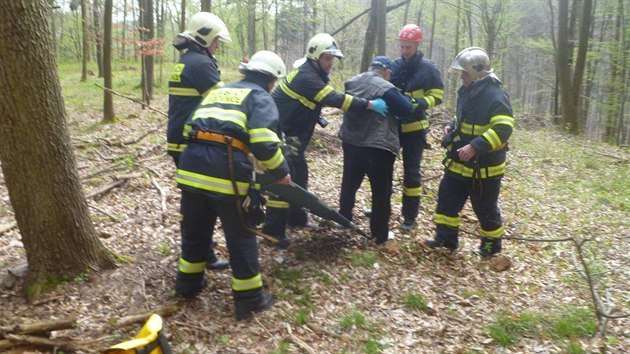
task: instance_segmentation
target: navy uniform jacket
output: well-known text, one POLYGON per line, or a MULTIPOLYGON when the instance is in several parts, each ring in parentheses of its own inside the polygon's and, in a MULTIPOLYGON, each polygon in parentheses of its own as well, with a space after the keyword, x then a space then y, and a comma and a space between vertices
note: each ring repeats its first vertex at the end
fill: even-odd
POLYGON ((313 134, 314 128, 323 106, 329 106, 339 108, 345 111, 366 111, 368 104, 367 100, 337 92, 332 86, 328 85, 329 81, 328 75, 317 69, 309 58, 305 63, 291 72, 287 76, 274 91, 272 95, 278 107, 280 118, 281 129, 288 136, 297 136, 302 144, 302 150, 306 148, 313 134))
MULTIPOLYGON (((213 132, 229 136, 247 144, 253 155, 275 179, 279 180, 289 173, 289 167, 281 152, 278 125, 278 113, 275 103, 267 91, 263 89, 264 83, 243 80, 218 89, 210 91, 186 123, 185 134, 192 136, 188 146, 181 155, 177 175, 178 186, 182 189, 206 194, 219 199, 231 199, 235 195, 228 167, 227 144, 194 139, 194 132, 199 131, 213 132)), ((238 192, 241 196, 246 195, 253 167, 251 162, 243 151, 233 148, 233 163, 238 192)))
POLYGON ((475 168, 480 178, 489 178, 502 176, 505 172, 505 166, 507 147, 507 142, 513 131, 514 121, 511 104, 507 93, 502 89, 501 84, 494 74, 490 74, 483 79, 472 83, 469 87, 463 86, 458 90, 456 121, 450 137, 452 141, 447 145, 447 156, 444 162, 447 172, 466 177, 475 177, 475 168), (467 162, 462 162, 459 158, 456 150, 470 143, 476 151, 476 156, 467 162))
POLYGON ((391 82, 405 94, 415 100, 417 106, 412 117, 400 117, 401 121, 400 133, 416 132, 429 127, 429 122, 425 112, 427 109, 431 109, 442 103, 444 91, 444 86, 439 71, 433 62, 423 58, 423 53, 419 52, 407 61, 402 57, 393 61, 392 66, 392 75, 391 82))
POLYGON ((192 43, 188 43, 187 50, 180 58, 179 62, 175 66, 169 80, 169 104, 167 134, 168 152, 178 153, 184 150, 186 142, 182 134, 185 122, 198 105, 209 90, 223 86, 219 70, 215 59, 201 52, 192 43))

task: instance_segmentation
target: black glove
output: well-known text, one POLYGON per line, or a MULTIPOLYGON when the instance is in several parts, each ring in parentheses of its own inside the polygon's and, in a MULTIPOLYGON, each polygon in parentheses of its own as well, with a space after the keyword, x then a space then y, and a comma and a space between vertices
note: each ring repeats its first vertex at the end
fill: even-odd
POLYGON ((264 207, 266 200, 262 195, 260 191, 254 188, 250 187, 247 195, 245 199, 243 200, 242 205, 245 212, 245 222, 247 226, 251 227, 255 227, 263 223, 265 219, 265 214, 264 207))

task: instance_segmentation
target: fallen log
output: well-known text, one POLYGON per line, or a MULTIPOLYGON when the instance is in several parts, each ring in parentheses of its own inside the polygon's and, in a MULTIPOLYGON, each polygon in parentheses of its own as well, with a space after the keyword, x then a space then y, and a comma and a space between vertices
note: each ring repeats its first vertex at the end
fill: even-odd
POLYGON ((28 345, 46 347, 57 349, 57 350, 70 351, 72 352, 81 349, 79 345, 71 341, 67 340, 57 340, 49 339, 41 337, 24 335, 8 334, 7 338, 10 344, 9 348, 19 345, 28 345))
POLYGON ((113 319, 107 322, 112 324, 117 328, 125 327, 133 324, 140 323, 144 323, 154 313, 158 314, 163 317, 174 314, 174 313, 178 312, 180 308, 176 303, 171 305, 167 305, 153 311, 137 315, 132 315, 123 317, 117 320, 113 319))
POLYGON ((67 319, 44 321, 28 324, 19 324, 12 326, 4 326, 0 327, 0 336, 8 334, 40 334, 47 333, 51 331, 59 330, 74 329, 77 324, 76 318, 69 318, 67 319))

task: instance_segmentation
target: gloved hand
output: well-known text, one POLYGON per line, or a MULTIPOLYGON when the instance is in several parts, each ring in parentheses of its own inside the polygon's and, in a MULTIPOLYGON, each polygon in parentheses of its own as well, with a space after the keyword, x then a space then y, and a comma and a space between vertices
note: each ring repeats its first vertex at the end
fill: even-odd
POLYGON ((250 227, 255 227, 264 222, 265 216, 264 206, 266 202, 260 191, 250 187, 247 195, 243 201, 242 206, 245 212, 245 223, 250 227))
POLYGON ((371 110, 385 117, 387 115, 388 111, 388 107, 386 103, 383 99, 379 98, 378 99, 372 100, 370 101, 371 105, 371 110))

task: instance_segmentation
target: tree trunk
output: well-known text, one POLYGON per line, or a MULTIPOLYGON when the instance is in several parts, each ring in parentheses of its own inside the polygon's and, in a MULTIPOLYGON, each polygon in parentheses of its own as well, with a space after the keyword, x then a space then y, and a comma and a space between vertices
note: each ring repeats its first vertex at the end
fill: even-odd
POLYGON ((181 3, 181 14, 180 18, 179 29, 180 33, 185 31, 186 27, 186 0, 182 0, 181 3))
MULTIPOLYGON (((589 43, 589 39, 591 27, 592 11, 592 0, 584 0, 582 11, 582 18, 580 22, 579 44, 575 67, 574 70, 572 94, 572 101, 577 107, 581 107, 581 98, 583 83, 584 72, 586 63, 586 57, 589 43)), ((584 129, 579 124, 582 120, 579 114, 580 110, 576 109, 575 125, 572 127, 571 132, 576 134, 584 129)))
POLYGON ((142 27, 140 31, 142 59, 142 71, 141 84, 143 101, 149 104, 152 98, 152 94, 154 83, 154 53, 153 44, 154 34, 153 5, 153 0, 139 0, 140 8, 140 17, 139 21, 142 27))
POLYGON ((606 141, 611 142, 617 142, 622 112, 620 109, 624 97, 623 92, 623 86, 625 78, 620 76, 624 62, 622 61, 624 48, 623 43, 623 5, 618 3, 617 10, 622 12, 616 14, 614 39, 611 41, 615 44, 611 50, 611 62, 610 81, 606 90, 607 103, 606 126, 606 141))
POLYGON ((248 16, 248 20, 247 37, 248 55, 251 57, 256 51, 256 24, 255 20, 256 10, 256 0, 248 0, 247 4, 248 16))
POLYGON ((212 12, 212 1, 210 0, 201 0, 201 11, 210 12, 212 12))
POLYGON ((88 28, 87 24, 88 20, 87 13, 88 12, 87 5, 87 0, 81 0, 81 17, 82 39, 82 70, 81 81, 83 82, 87 80, 87 68, 89 51, 88 42, 88 28))
POLYGON ((374 3, 379 0, 372 0, 372 5, 371 9, 369 13, 369 22, 366 30, 363 50, 360 69, 361 72, 365 72, 368 68, 372 57, 374 53, 374 50, 376 38, 376 24, 377 20, 376 15, 376 7, 374 3))
POLYGON ((433 47, 434 41, 434 37, 436 21, 436 16, 437 0, 434 0, 433 3, 432 13, 431 30, 429 45, 429 49, 427 54, 428 58, 432 58, 433 47))
POLYGON ((29 267, 25 284, 28 296, 33 297, 52 287, 57 283, 82 273, 100 270, 114 265, 113 258, 97 237, 82 189, 66 125, 65 112, 55 59, 52 50, 52 39, 48 6, 44 1, 6 1, 0 15, 0 63, 0 85, 7 89, 0 97, 0 159, 11 202, 20 231, 29 267), (21 38, 20 45, 15 47, 14 38, 21 38))
MULTIPOLYGON (((104 27, 103 65, 104 83, 105 88, 112 90, 112 66, 111 62, 112 42, 112 14, 113 0, 105 0, 104 27)), ((104 90, 104 115, 103 122, 108 123, 113 122, 115 116, 113 104, 113 99, 111 91, 107 90, 104 90)))
POLYGON ((102 40, 101 27, 100 23, 102 14, 101 13, 101 5, 100 0, 94 0, 93 5, 93 21, 94 27, 93 29, 95 41, 96 54, 96 58, 98 69, 98 77, 103 77, 103 73, 102 44, 102 40))
POLYGON ((124 61, 125 60, 127 59, 126 54, 126 46, 127 24, 127 0, 124 0, 123 5, 123 20, 122 27, 121 44, 120 59, 124 61))
MULTIPOLYGON (((375 16, 376 18, 376 45, 376 55, 386 55, 386 40, 387 18, 387 10, 386 1, 372 0, 372 7, 376 12, 375 16)), ((367 60, 371 61, 372 57, 367 60)))
POLYGON ((576 124, 576 109, 571 91, 572 90, 571 75, 571 66, 569 46, 569 23, 568 18, 569 8, 568 4, 569 0, 560 0, 558 11, 558 29, 557 52, 557 62, 561 102, 561 106, 564 128, 573 131, 576 124))

